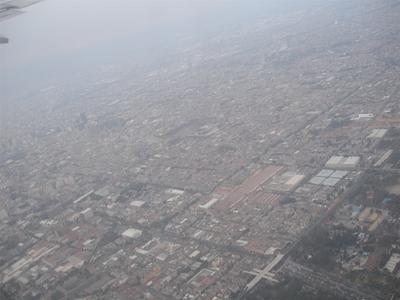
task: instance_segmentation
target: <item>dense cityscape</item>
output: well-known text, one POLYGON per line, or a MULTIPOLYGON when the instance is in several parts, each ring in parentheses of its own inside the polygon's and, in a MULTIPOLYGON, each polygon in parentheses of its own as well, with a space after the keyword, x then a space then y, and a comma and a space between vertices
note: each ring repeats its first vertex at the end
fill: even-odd
POLYGON ((1 120, 0 151, 0 263, 1 299, 363 299, 367 300, 400 299, 400 22, 400 2, 393 0, 339 0, 307 10, 277 15, 183 49, 180 53, 154 65, 121 70, 117 67, 105 68, 94 76, 82 77, 80 85, 62 84, 43 88, 12 100, 1 120))

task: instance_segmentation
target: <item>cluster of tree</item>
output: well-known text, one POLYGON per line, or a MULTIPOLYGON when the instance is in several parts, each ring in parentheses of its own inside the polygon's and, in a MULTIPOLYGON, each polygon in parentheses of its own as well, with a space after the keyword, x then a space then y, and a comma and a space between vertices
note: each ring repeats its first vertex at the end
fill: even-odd
POLYGON ((12 300, 16 299, 16 295, 20 288, 19 284, 14 280, 10 280, 10 281, 0 287, 0 300, 12 300))
POLYGON ((395 299, 400 296, 400 280, 388 273, 377 270, 371 272, 367 272, 359 270, 360 271, 353 271, 347 274, 346 273, 346 278, 353 282, 366 286, 372 289, 377 291, 383 295, 389 296, 395 295, 395 299))
POLYGON ((390 196, 386 189, 387 187, 398 183, 399 179, 398 174, 390 173, 380 173, 373 171, 374 172, 369 172, 364 175, 364 180, 357 190, 354 196, 350 198, 352 203, 357 204, 368 206, 376 207, 378 208, 382 206, 382 202, 386 197, 390 196))
POLYGON ((313 233, 304 238, 302 245, 296 256, 301 260, 306 261, 319 268, 323 268, 328 270, 332 270, 336 266, 335 259, 340 250, 356 242, 356 238, 352 231, 343 227, 339 227, 331 230, 322 226, 316 229, 315 229, 313 233))
POLYGON ((291 278, 279 284, 272 287, 270 286, 264 286, 257 289, 246 297, 246 300, 266 300, 264 299, 273 300, 322 300, 320 299, 329 300, 345 300, 326 291, 319 291, 311 290, 305 287, 303 283, 297 279, 291 278))

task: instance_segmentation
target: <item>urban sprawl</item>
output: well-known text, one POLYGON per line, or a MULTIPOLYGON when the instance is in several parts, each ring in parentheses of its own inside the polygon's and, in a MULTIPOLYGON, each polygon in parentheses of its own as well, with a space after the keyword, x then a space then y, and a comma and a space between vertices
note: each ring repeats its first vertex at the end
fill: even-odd
POLYGON ((261 299, 279 299, 280 294, 295 290, 299 299, 400 299, 400 6, 398 1, 356 0, 330 2, 307 10, 278 15, 230 32, 217 35, 206 42, 183 47, 178 54, 151 66, 136 65, 128 70, 115 66, 105 67, 95 75, 80 77, 80 84, 62 84, 41 89, 4 106, 0 144, 0 265, 1 299, 261 299))

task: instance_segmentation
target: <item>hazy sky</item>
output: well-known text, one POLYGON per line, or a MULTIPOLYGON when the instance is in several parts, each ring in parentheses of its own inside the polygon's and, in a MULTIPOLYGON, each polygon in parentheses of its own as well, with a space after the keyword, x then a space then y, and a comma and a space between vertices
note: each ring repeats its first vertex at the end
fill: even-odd
POLYGON ((0 24, 1 31, 11 38, 11 43, 8 47, 8 58, 10 63, 15 64, 19 62, 25 63, 34 60, 38 60, 49 55, 57 55, 72 52, 81 49, 95 46, 106 42, 117 41, 123 38, 134 38, 140 33, 149 33, 159 30, 163 30, 163 26, 169 26, 174 23, 184 22, 187 26, 196 26, 190 22, 201 22, 197 18, 211 9, 217 9, 222 1, 216 0, 204 0, 198 1, 192 0, 80 0, 48 0, 29 8, 25 14, 0 24))
POLYGON ((17 86, 26 87, 40 78, 72 77, 87 67, 107 63, 121 63, 125 60, 143 59, 142 54, 147 52, 161 56, 166 48, 173 49, 175 43, 183 37, 191 36, 196 40, 224 29, 235 28, 239 23, 265 16, 279 8, 295 8, 300 0, 287 0, 285 5, 282 0, 87 0, 47 0, 26 9, 26 13, 9 20, 0 23, 0 33, 10 38, 10 45, 0 46, 0 67, 5 85, 9 92, 17 86))

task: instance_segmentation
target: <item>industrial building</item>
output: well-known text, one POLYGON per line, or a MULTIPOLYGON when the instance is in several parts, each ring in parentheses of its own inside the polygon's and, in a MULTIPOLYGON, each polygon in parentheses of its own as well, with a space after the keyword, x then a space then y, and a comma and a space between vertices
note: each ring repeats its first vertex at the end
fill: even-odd
POLYGON ((326 162, 325 166, 326 168, 335 169, 355 169, 359 163, 360 161, 360 157, 358 156, 333 156, 326 162))

